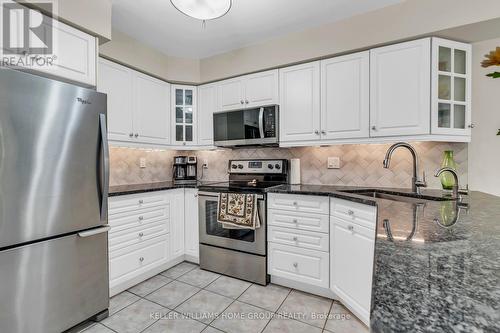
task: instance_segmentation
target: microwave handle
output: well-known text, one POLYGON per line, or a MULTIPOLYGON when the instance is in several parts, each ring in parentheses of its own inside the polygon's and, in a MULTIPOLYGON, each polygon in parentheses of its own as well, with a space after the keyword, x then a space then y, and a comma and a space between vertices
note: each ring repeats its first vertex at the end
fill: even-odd
POLYGON ((259 124, 260 138, 264 139, 264 108, 262 107, 260 108, 259 117, 259 124))

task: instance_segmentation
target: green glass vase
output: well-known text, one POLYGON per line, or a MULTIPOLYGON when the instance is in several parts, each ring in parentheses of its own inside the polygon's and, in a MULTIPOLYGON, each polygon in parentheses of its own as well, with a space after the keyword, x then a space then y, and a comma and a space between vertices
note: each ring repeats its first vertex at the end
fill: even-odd
MULTIPOLYGON (((453 176, 450 172, 443 172, 440 176, 441 183, 444 190, 452 190, 452 189, 455 184, 455 180, 453 176)), ((443 160, 441 166, 442 167, 448 167, 457 170, 457 165, 453 157, 453 152, 452 150, 448 150, 443 152, 443 160)))

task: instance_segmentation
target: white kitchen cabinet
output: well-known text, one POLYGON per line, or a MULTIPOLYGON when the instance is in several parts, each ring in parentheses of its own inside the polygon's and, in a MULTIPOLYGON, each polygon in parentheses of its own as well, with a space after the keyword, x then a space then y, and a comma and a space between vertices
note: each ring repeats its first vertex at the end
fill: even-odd
POLYGON ((135 100, 134 109, 134 138, 141 142, 149 143, 153 144, 166 145, 170 143, 170 89, 169 84, 159 80, 143 74, 135 72, 134 83, 135 100))
POLYGON ((217 86, 214 84, 210 84, 206 85, 198 86, 198 109, 197 107, 198 119, 197 125, 198 133, 198 145, 203 146, 213 146, 214 142, 213 129, 213 115, 217 109, 217 86))
POLYGON ((194 189, 186 188, 185 193, 184 210, 185 214, 184 218, 185 222, 185 249, 186 259, 198 263, 199 261, 199 221, 198 198, 198 190, 194 189))
POLYGON ((197 141, 196 135, 197 135, 196 127, 197 121, 197 90, 195 86, 176 85, 172 85, 172 100, 173 120, 172 125, 173 141, 174 145, 185 145, 183 146, 195 145, 197 141))
MULTIPOLYGON (((27 53, 22 55, 17 55, 5 54, 5 56, 21 59, 28 57, 35 60, 28 64, 25 61, 17 63, 20 67, 36 73, 42 73, 52 77, 67 80, 87 86, 96 87, 97 47, 97 38, 57 20, 46 17, 40 28, 44 31, 45 35, 49 37, 50 27, 52 30, 52 43, 53 47, 52 54, 47 56, 36 54, 31 55, 27 53), (40 60, 43 58, 51 60, 46 61, 40 60)), ((25 43, 23 36, 24 26, 23 28, 22 19, 12 19, 9 32, 12 40, 11 45, 18 47, 44 47, 44 41, 35 41, 30 38, 30 44, 25 43)), ((22 15, 22 11, 13 11, 11 15, 22 15)))
POLYGON ((374 137, 419 135, 430 134, 430 70, 431 38, 417 40, 371 49, 370 52, 370 136, 374 137))
POLYGON ((361 210, 361 204, 357 204, 346 200, 331 198, 332 206, 335 206, 338 200, 341 207, 352 205, 347 218, 340 218, 338 214, 330 216, 330 288, 342 302, 346 306, 367 325, 369 325, 374 254, 376 215, 376 208, 373 206, 367 206, 361 210), (372 227, 366 227, 367 223, 359 224, 356 218, 349 217, 358 214, 365 217, 372 216, 372 223, 368 224, 372 227))
POLYGON ((243 76, 227 80, 217 83, 217 90, 218 100, 217 111, 224 111, 269 105, 278 104, 278 70, 272 70, 243 76))
POLYGON ((280 104, 280 142, 313 141, 320 139, 320 61, 308 63, 279 69, 280 90, 279 88, 280 104))
POLYGON ((171 197, 172 207, 175 207, 171 212, 171 256, 176 257, 184 255, 185 247, 185 211, 184 207, 185 203, 184 192, 184 188, 174 189, 167 191, 171 197))
POLYGON ((133 94, 133 74, 131 70, 115 63, 101 58, 99 61, 99 71, 97 87, 99 91, 107 94, 107 101, 108 133, 109 140, 116 141, 132 141, 134 133, 133 120, 134 115, 133 94))
POLYGON ((98 91, 106 93, 108 97, 108 130, 109 140, 113 142, 129 142, 141 144, 166 145, 170 143, 171 124, 170 99, 170 84, 113 62, 100 58, 99 62, 98 91))
POLYGON ((327 140, 334 139, 369 138, 369 97, 370 93, 369 86, 369 51, 361 52, 333 58, 321 61, 321 140, 327 140))
POLYGON ((431 129, 432 134, 471 136, 471 45, 439 38, 432 38, 432 89, 431 120, 432 124, 431 129))

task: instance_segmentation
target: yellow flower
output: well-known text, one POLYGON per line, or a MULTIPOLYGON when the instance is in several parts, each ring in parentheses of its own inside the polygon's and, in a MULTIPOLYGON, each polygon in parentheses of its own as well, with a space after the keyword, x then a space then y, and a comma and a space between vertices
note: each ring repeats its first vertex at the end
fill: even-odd
POLYGON ((500 47, 496 47, 496 50, 490 52, 490 53, 484 56, 488 59, 486 59, 482 61, 481 66, 487 68, 485 67, 496 66, 494 65, 500 66, 500 47))

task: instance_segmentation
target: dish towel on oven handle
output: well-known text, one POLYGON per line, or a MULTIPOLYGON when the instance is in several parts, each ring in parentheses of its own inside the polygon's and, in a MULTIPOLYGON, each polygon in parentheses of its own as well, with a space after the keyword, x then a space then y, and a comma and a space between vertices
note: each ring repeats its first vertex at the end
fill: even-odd
POLYGON ((218 202, 217 220, 224 228, 239 229, 250 229, 254 230, 260 227, 260 220, 258 212, 257 194, 226 193, 219 193, 218 202))

